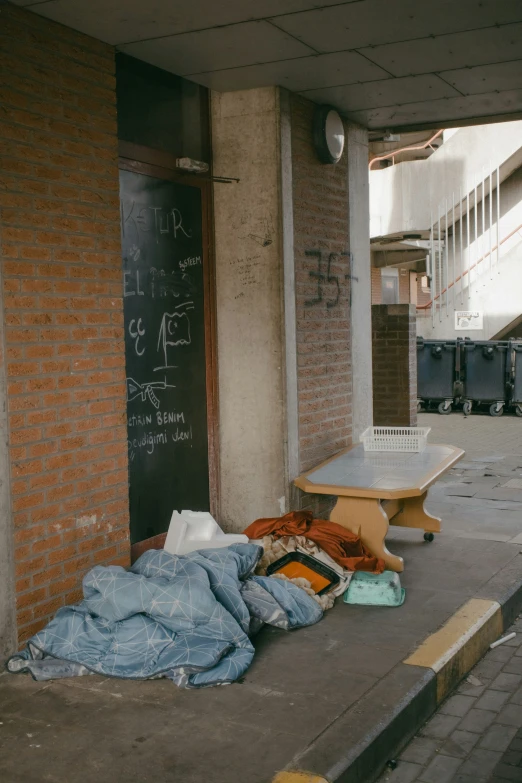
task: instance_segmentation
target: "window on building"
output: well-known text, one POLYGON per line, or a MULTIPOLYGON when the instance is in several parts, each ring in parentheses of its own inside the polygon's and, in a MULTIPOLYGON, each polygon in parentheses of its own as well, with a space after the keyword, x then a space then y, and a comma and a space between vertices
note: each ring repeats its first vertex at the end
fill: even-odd
POLYGON ((398 270, 394 268, 382 268, 381 274, 382 304, 399 304, 399 285, 398 270))

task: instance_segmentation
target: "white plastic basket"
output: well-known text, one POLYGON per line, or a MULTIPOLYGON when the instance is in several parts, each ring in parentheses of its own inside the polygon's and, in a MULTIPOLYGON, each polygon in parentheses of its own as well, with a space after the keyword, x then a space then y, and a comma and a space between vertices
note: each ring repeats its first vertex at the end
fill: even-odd
POLYGON ((361 438, 365 451, 374 452, 420 452, 424 450, 427 444, 427 437, 432 427, 379 427, 373 426, 368 428, 362 433, 361 438))

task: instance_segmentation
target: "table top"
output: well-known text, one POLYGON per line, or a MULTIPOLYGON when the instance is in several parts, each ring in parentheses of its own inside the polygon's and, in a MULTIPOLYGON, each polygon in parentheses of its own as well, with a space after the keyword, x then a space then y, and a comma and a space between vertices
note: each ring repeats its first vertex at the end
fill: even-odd
POLYGON ((297 478, 294 483, 304 491, 312 493, 389 499, 420 495, 464 455, 464 450, 453 446, 438 444, 428 444, 422 452, 411 453, 391 452, 366 452, 362 444, 357 444, 344 451, 297 478))

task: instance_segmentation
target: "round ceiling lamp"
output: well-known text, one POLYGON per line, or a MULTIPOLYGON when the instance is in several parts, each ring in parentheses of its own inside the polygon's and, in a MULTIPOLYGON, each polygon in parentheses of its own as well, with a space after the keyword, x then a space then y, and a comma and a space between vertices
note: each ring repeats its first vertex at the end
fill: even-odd
POLYGON ((326 164, 334 164, 338 163, 342 156, 345 140, 345 134, 343 122, 339 114, 332 106, 325 105, 321 105, 316 107, 314 115, 313 132, 314 146, 320 161, 326 164))

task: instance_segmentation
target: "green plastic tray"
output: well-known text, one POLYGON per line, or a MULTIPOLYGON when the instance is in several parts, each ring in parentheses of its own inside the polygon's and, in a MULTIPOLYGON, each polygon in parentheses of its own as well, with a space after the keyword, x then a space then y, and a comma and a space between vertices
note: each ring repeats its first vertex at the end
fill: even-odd
POLYGON ((380 574, 375 574, 359 571, 354 574, 347 589, 344 594, 344 602, 349 604, 396 607, 403 605, 405 598, 405 590, 401 586, 399 575, 392 571, 387 570, 380 574))

